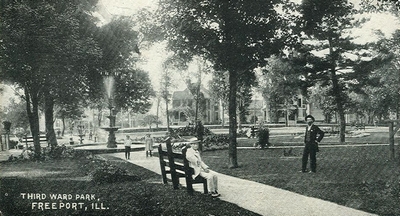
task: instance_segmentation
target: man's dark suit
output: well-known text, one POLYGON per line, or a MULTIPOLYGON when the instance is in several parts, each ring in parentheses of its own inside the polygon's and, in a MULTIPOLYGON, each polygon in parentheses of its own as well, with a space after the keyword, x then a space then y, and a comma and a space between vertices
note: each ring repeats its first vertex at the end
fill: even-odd
POLYGON ((305 135, 305 140, 304 138, 305 145, 303 153, 302 162, 302 171, 306 173, 306 169, 308 160, 308 155, 310 155, 310 164, 311 170, 312 172, 316 172, 316 152, 320 151, 319 150, 318 147, 318 143, 322 140, 324 136, 324 132, 317 126, 313 124, 308 132, 308 127, 307 127, 305 135))

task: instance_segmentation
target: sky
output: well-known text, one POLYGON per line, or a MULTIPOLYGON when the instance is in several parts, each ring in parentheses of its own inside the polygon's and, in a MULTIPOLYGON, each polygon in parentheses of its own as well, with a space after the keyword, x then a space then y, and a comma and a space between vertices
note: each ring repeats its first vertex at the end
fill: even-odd
MULTIPOLYGON (((146 8, 150 10, 155 10, 157 7, 157 0, 99 0, 98 7, 98 11, 95 15, 100 19, 101 24, 107 23, 114 17, 123 15, 128 16, 135 14, 139 9, 146 8)), ((353 33, 357 37, 356 42, 361 43, 370 42, 376 39, 375 32, 378 29, 383 32, 386 36, 390 36, 396 29, 400 29, 399 21, 389 14, 382 14, 378 15, 371 15, 370 20, 363 25, 365 26, 361 29, 354 30, 353 33)), ((142 54, 141 55, 142 62, 138 63, 138 67, 148 72, 154 89, 158 89, 160 82, 160 76, 162 69, 161 64, 168 54, 165 50, 165 43, 157 44, 146 50, 141 50, 142 54)), ((186 87, 184 83, 184 79, 178 72, 173 79, 175 83, 174 90, 182 90, 186 87)), ((5 105, 9 99, 14 93, 13 89, 6 88, 5 92, 0 96, 1 105, 5 105)), ((191 65, 189 71, 197 70, 197 66, 191 65)), ((206 77, 203 83, 207 83, 210 77, 206 77)), ((360 0, 352 0, 357 5, 360 0)))

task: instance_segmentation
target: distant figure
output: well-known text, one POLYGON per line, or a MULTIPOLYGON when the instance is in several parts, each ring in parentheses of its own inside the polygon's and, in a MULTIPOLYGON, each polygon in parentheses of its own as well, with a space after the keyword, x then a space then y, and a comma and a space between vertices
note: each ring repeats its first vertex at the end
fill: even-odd
MULTIPOLYGON (((196 133, 196 136, 198 140, 202 142, 203 141, 204 131, 204 127, 201 122, 200 120, 197 120, 195 129, 196 133)), ((202 146, 200 142, 199 147, 199 151, 202 151, 202 146)))
POLYGON ((152 153, 153 147, 154 142, 153 139, 150 134, 147 134, 145 138, 145 146, 146 156, 147 158, 150 154, 150 157, 152 157, 152 153))
POLYGON ((199 150, 198 152, 199 145, 198 145, 200 141, 190 141, 192 142, 188 143, 188 148, 186 152, 186 157, 189 162, 189 166, 194 169, 194 175, 191 177, 194 179, 199 175, 203 177, 207 180, 207 186, 210 192, 212 197, 217 197, 221 195, 218 192, 218 179, 214 172, 210 171, 208 166, 202 161, 200 154, 199 150))
POLYGON ((98 137, 96 132, 95 134, 94 132, 94 142, 97 142, 97 137, 98 137))
POLYGON ((93 134, 91 129, 89 132, 89 140, 92 140, 93 134))
POLYGON ((254 130, 256 130, 254 126, 252 126, 251 129, 251 138, 255 138, 255 135, 256 131, 254 130))
POLYGON ((305 142, 305 145, 303 153, 302 162, 302 172, 308 172, 306 168, 307 166, 308 160, 308 156, 310 156, 310 164, 311 172, 315 173, 317 164, 316 163, 316 154, 319 150, 318 143, 323 139, 324 135, 324 133, 318 126, 314 125, 315 118, 313 116, 309 115, 305 118, 307 125, 304 142, 305 142))
POLYGON ((69 142, 71 146, 72 145, 74 144, 73 138, 71 137, 69 142))
POLYGON ((200 120, 198 120, 195 128, 197 137, 197 139, 201 141, 203 140, 204 132, 204 127, 200 120))
POLYGON ((124 142, 125 150, 125 157, 128 161, 130 159, 130 155, 132 140, 131 140, 129 135, 126 135, 126 138, 124 142))

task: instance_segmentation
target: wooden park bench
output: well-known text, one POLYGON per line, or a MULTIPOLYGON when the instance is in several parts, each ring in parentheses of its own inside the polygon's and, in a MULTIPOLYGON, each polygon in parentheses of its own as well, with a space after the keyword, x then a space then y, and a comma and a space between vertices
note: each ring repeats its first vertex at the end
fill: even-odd
POLYGON ((175 189, 179 189, 179 178, 185 178, 186 182, 187 192, 192 196, 194 191, 193 184, 203 184, 204 193, 208 194, 207 181, 204 177, 198 176, 193 180, 192 176, 194 172, 193 168, 189 167, 189 162, 186 158, 186 149, 188 148, 184 147, 181 152, 173 152, 172 148, 171 143, 167 142, 166 145, 166 149, 162 147, 162 143, 158 146, 158 150, 163 183, 167 185, 168 181, 167 174, 170 175, 170 179, 172 180, 174 190, 175 189))
MULTIPOLYGON (((23 148, 23 144, 24 142, 26 146, 27 149, 29 145, 29 144, 34 142, 33 137, 34 136, 24 136, 22 139, 22 143, 18 144, 18 148, 22 149, 23 148)), ((40 142, 46 142, 47 144, 47 139, 46 135, 39 135, 39 138, 40 142)))

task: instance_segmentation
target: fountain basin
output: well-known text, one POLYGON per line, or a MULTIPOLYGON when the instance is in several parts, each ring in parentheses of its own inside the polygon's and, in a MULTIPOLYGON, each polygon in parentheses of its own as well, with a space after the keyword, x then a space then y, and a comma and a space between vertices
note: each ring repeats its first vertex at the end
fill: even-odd
POLYGON ((116 131, 119 130, 120 127, 102 127, 100 128, 108 132, 112 131, 116 131))
MULTIPOLYGON (((124 145, 118 144, 115 148, 111 148, 107 147, 107 143, 99 143, 97 144, 92 144, 82 145, 74 147, 75 150, 80 151, 87 151, 92 153, 95 154, 114 153, 123 152, 126 150, 125 149, 124 145)), ((142 151, 145 149, 144 144, 145 143, 139 142, 133 142, 133 144, 131 147, 131 151, 142 151)))

